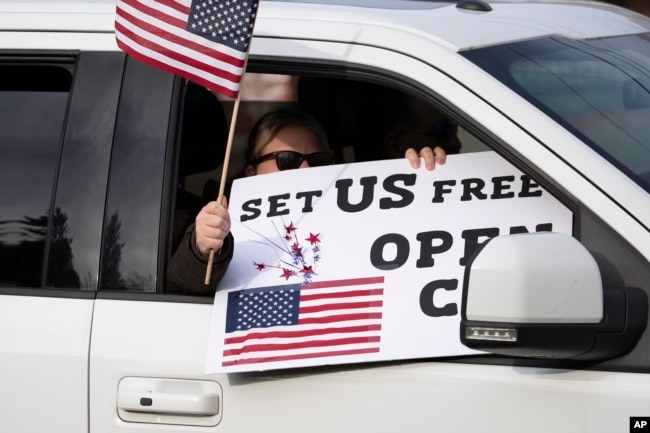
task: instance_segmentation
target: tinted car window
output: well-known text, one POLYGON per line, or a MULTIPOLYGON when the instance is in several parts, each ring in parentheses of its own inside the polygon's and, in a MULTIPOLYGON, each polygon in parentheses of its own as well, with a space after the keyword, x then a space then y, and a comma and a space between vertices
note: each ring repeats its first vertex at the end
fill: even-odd
MULTIPOLYGON (((69 64, 49 65, 38 65, 0 64, 0 184, 0 263, 0 285, 12 287, 38 287, 42 286, 44 257, 48 229, 53 188, 72 78, 71 60, 69 64)), ((60 209, 54 209, 52 222, 58 225, 52 229, 59 232, 65 231, 65 216, 60 209)))
POLYGON ((124 82, 120 96, 120 104, 112 153, 107 202, 105 215, 100 273, 100 290, 127 290, 152 292, 156 290, 158 266, 158 252, 161 218, 163 179, 165 167, 165 154, 168 137, 174 80, 174 76, 146 66, 128 58, 126 65, 124 82))
POLYGON ((51 237, 48 250, 47 287, 60 288, 79 288, 87 290, 96 290, 99 261, 103 214, 106 195, 107 178, 115 120, 124 63, 124 54, 116 52, 84 52, 79 57, 75 75, 74 91, 71 99, 57 183, 51 237))

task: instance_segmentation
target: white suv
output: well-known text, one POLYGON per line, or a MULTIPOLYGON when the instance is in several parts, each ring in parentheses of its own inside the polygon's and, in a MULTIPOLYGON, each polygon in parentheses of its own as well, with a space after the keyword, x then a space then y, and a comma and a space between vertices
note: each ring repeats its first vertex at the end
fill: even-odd
POLYGON ((261 0, 245 77, 236 140, 242 142, 251 123, 271 107, 297 105, 323 122, 340 162, 361 162, 375 158, 372 140, 391 114, 391 104, 376 96, 391 91, 416 100, 457 125, 461 147, 449 147, 448 153, 492 150, 539 184, 573 214, 573 235, 497 236, 489 231, 476 238, 466 268, 458 332, 464 344, 491 354, 443 359, 419 359, 236 374, 203 374, 213 297, 170 293, 165 281, 165 266, 177 242, 174 227, 196 204, 214 195, 212 186, 218 178, 226 122, 206 121, 232 112, 232 101, 218 100, 201 87, 137 62, 117 49, 114 32, 114 1, 33 1, 0 1, 0 432, 100 433, 111 432, 433 432, 612 432, 640 431, 650 416, 650 335, 647 331, 650 278, 650 20, 633 12, 595 1, 261 0), (572 300, 561 297, 576 280, 591 282, 572 300))

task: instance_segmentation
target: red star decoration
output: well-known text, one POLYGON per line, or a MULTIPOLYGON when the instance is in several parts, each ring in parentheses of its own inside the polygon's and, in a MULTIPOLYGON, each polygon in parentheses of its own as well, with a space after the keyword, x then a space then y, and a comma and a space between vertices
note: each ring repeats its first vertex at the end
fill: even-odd
POLYGON ((300 245, 296 242, 291 246, 292 251, 298 251, 298 253, 301 249, 300 245))
POLYGON ((287 226, 285 226, 285 230, 289 233, 296 231, 296 227, 294 226, 292 222, 287 226))
POLYGON ((303 266, 303 268, 300 272, 304 274, 314 274, 312 266, 303 266))
POLYGON ((267 266, 263 263, 254 263, 258 271, 261 271, 265 269, 266 267, 267 266))
POLYGON ((282 268, 283 274, 279 277, 285 277, 286 281, 287 280, 293 275, 292 271, 286 268, 282 268))
POLYGON ((318 234, 314 234, 310 232, 310 236, 304 240, 306 240, 309 241, 311 245, 313 245, 320 242, 319 235, 320 237, 320 233, 318 234))

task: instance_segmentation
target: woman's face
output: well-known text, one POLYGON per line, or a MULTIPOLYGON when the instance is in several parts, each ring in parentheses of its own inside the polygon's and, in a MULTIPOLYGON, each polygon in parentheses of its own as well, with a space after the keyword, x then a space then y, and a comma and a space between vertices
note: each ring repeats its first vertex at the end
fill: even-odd
MULTIPOLYGON (((319 149, 319 144, 317 138, 312 131, 299 126, 286 126, 279 131, 272 140, 265 145, 259 155, 260 157, 273 152, 286 150, 298 152, 304 154, 316 153, 319 149)), ((275 159, 270 159, 259 163, 256 168, 251 165, 246 168, 246 176, 271 173, 279 171, 275 159)), ((309 164, 304 159, 299 168, 308 168, 309 164)))

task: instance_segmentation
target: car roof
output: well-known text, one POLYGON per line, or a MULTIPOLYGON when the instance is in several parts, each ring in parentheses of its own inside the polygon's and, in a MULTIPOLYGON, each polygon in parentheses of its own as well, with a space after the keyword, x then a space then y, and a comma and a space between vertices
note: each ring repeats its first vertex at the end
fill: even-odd
MULTIPOLYGON (((258 20, 288 20, 301 27, 313 26, 315 35, 318 27, 330 29, 328 39, 345 41, 350 35, 343 32, 339 35, 330 31, 333 26, 371 26, 378 28, 402 29, 422 35, 458 51, 480 47, 549 36, 558 36, 581 39, 650 32, 650 19, 632 11, 597 1, 581 0, 463 0, 459 1, 395 0, 261 0, 258 20)), ((112 32, 114 27, 115 0, 0 0, 0 30, 66 31, 112 32)), ((260 25, 255 28, 255 36, 282 36, 277 25, 260 25)))
POLYGON ((343 24, 359 24, 393 29, 398 27, 440 43, 458 51, 487 46, 550 36, 560 36, 575 39, 589 39, 628 34, 650 32, 650 19, 633 11, 598 1, 576 0, 547 0, 537 1, 515 0, 465 0, 461 2, 449 1, 402 0, 261 0, 265 4, 264 15, 278 18, 292 16, 296 24, 309 21, 309 26, 316 32, 319 22, 328 21, 343 24), (476 5, 487 4, 490 10, 481 11, 470 8, 472 4, 476 5), (466 8, 459 8, 461 4, 470 5, 466 8))

